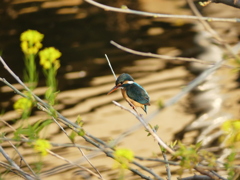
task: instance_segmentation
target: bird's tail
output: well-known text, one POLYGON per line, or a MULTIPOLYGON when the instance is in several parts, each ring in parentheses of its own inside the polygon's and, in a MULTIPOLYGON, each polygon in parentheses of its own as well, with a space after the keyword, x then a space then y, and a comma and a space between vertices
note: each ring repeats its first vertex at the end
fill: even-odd
POLYGON ((145 112, 147 115, 147 105, 143 105, 145 106, 142 106, 142 108, 145 112))

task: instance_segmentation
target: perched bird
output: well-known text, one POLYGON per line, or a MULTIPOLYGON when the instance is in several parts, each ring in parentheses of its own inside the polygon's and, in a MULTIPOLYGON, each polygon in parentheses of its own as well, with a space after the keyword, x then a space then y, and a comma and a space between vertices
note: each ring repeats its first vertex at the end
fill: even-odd
POLYGON ((147 105, 150 106, 149 99, 150 101, 148 94, 144 88, 135 82, 134 83, 134 79, 128 74, 126 73, 122 73, 117 79, 115 83, 116 85, 107 93, 109 94, 113 92, 118 89, 121 89, 122 94, 124 98, 135 111, 137 112, 136 108, 134 107, 141 107, 147 114, 147 105))

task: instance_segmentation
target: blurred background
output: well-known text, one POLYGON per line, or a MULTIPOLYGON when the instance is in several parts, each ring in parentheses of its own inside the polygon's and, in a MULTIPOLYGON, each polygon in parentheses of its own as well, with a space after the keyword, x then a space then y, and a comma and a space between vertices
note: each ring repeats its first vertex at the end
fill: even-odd
MULTIPOLYGON (((159 101, 166 101, 175 95, 196 76, 189 69, 189 63, 177 61, 167 61, 159 59, 133 55, 118 49, 110 44, 111 40, 129 48, 140 51, 172 56, 196 57, 204 51, 196 37, 203 29, 198 21, 193 20, 158 18, 147 17, 106 11, 80 0, 1 0, 0 5, 0 50, 3 58, 13 71, 21 78, 23 77, 24 61, 20 46, 20 34, 29 29, 37 30, 44 35, 43 46, 48 47, 53 46, 61 51, 62 55, 60 59, 61 66, 57 74, 59 94, 56 109, 65 116, 74 122, 79 114, 82 118, 87 131, 100 138, 107 141, 116 138, 138 122, 128 113, 114 106, 111 101, 116 100, 124 105, 128 106, 121 96, 120 91, 108 96, 106 94, 114 86, 115 81, 104 55, 107 54, 115 72, 118 75, 124 72, 131 74, 135 80, 147 90, 151 99, 151 105, 149 109, 149 116, 157 110, 159 101)), ((176 134, 195 119, 199 112, 191 104, 193 100, 189 96, 183 98, 178 104, 166 109, 155 117, 152 122, 160 126, 159 134, 166 142, 174 140, 176 134)), ((186 15, 192 15, 192 12, 185 0, 136 0, 132 1, 122 0, 101 0, 100 3, 115 7, 126 6, 130 9, 160 13, 186 15)), ((220 68, 217 87, 221 86, 221 93, 226 95, 227 101, 220 106, 233 117, 239 117, 239 78, 237 74, 231 74, 228 69, 220 68)), ((155 142, 146 135, 141 128, 120 142, 119 146, 126 147, 132 149, 141 156, 149 156, 160 151, 155 142)), ((14 126, 19 115, 13 110, 13 104, 19 97, 12 90, 0 82, 0 111, 4 113, 2 118, 14 126)), ((239 42, 240 28, 240 23, 212 22, 212 26, 230 46, 239 42)), ((234 18, 240 17, 239 9, 220 4, 211 4, 205 7, 198 7, 204 16, 234 18)), ((58 129, 57 125, 51 125, 47 133, 52 141, 60 142, 67 139, 58 129)), ((112 161, 101 162, 104 156, 100 156, 92 162, 104 172, 113 180, 116 174, 108 172, 106 167, 111 167, 112 161)), ((44 77, 40 70, 40 77, 38 87, 35 91, 41 98, 46 90, 44 77)), ((0 77, 5 78, 19 89, 22 89, 4 68, 0 65, 0 77)), ((59 148, 57 152, 69 159, 76 159, 74 150, 63 150, 59 148)), ((29 121, 33 122, 48 115, 35 109, 29 121)), ((193 143, 198 133, 192 132, 182 137, 186 143, 193 143)), ((44 170, 48 170, 55 166, 59 165, 63 162, 51 162, 47 161, 44 170)), ((70 179, 75 171, 73 167, 70 172, 60 175, 66 179, 70 179)), ((31 159, 31 151, 29 150, 26 155, 31 159)), ((55 174, 48 179, 59 178, 55 174)), ((87 143, 79 138, 80 143, 87 143)), ((164 165, 160 172, 164 173, 164 165)), ((77 157, 81 155, 77 151, 77 157)), ((153 169, 156 165, 150 165, 153 169)))

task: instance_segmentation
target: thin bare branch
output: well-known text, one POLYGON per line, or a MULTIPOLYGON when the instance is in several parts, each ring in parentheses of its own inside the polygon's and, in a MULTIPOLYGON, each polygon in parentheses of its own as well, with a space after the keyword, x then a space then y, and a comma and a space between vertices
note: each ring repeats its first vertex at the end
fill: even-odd
POLYGON ((146 124, 146 122, 138 113, 127 108, 123 106, 117 102, 116 101, 112 101, 115 105, 129 112, 135 116, 142 124, 145 128, 154 138, 156 140, 160 146, 167 150, 167 151, 173 155, 174 155, 175 152, 169 147, 168 147, 166 143, 164 143, 162 139, 156 134, 148 124, 146 124))
MULTIPOLYGON (((211 27, 209 23, 201 19, 199 19, 199 20, 207 31, 222 45, 224 46, 228 53, 232 56, 237 59, 240 59, 238 55, 235 53, 234 52, 233 48, 231 48, 231 46, 223 40, 219 34, 211 27)), ((199 11, 195 5, 192 0, 187 0, 188 3, 190 7, 193 12, 197 17, 201 18, 203 17, 201 13, 199 11)))
POLYGON ((236 8, 240 8, 240 1, 238 0, 210 0, 211 2, 216 3, 222 3, 236 8))
MULTIPOLYGON (((80 147, 74 146, 77 147, 85 159, 92 167, 97 173, 99 176, 96 176, 100 179, 103 179, 104 180, 104 179, 98 169, 92 164, 88 158, 84 153, 80 147)), ((54 121, 60 128, 64 133, 71 141, 74 145, 75 145, 75 144, 69 136, 65 130, 57 121, 53 116, 52 118, 54 121)), ((92 172, 91 174, 95 175, 95 173, 94 173, 90 170, 88 171, 92 172)))
MULTIPOLYGON (((26 165, 32 173, 34 175, 35 179, 39 179, 39 177, 37 175, 30 166, 22 155, 11 141, 8 141, 9 143, 15 150, 18 154, 20 156, 21 160, 23 160, 26 165)), ((4 138, 6 138, 5 135, 4 138)))
POLYGON ((109 60, 107 55, 105 53, 105 56, 108 62, 108 64, 111 70, 113 75, 114 75, 115 79, 116 81, 117 79, 116 75, 111 65, 110 60, 109 60))
POLYGON ((32 180, 35 178, 33 177, 22 170, 21 169, 9 156, 4 150, 1 145, 0 148, 0 152, 11 165, 13 167, 18 170, 23 177, 28 180, 32 180))
POLYGON ((175 18, 182 19, 196 20, 201 19, 207 21, 231 22, 240 22, 240 19, 238 18, 224 18, 206 17, 200 17, 185 15, 171 15, 167 14, 153 13, 146 12, 134 10, 129 9, 125 9, 108 6, 97 2, 92 0, 84 0, 87 2, 93 5, 103 9, 106 11, 120 12, 122 13, 133 14, 138 15, 151 17, 156 18, 172 18, 177 19, 175 18))
MULTIPOLYGON (((194 58, 177 57, 173 57, 165 55, 154 54, 149 52, 142 52, 130 49, 119 44, 113 41, 110 41, 111 44, 124 51, 137 55, 151 57, 157 58, 165 60, 174 60, 190 62, 195 62, 208 65, 213 65, 217 62, 211 61, 207 61, 194 58)), ((234 68, 234 67, 227 65, 222 65, 229 68, 234 68)))
POLYGON ((206 170, 198 166, 197 165, 194 169, 199 172, 203 175, 205 175, 209 177, 214 180, 227 180, 224 178, 218 176, 220 175, 217 175, 211 172, 207 171, 204 171, 206 170))
MULTIPOLYGON (((33 96, 37 102, 41 103, 46 109, 55 109, 47 103, 45 102, 33 93, 21 80, 9 67, 5 62, 1 56, 0 57, 0 61, 3 65, 4 67, 18 83, 22 86, 23 86, 23 88, 33 96)), ((58 117, 61 121, 62 122, 69 127, 71 126, 71 129, 73 129, 77 132, 79 131, 77 130, 82 128, 81 127, 74 123, 69 120, 60 114, 59 112, 55 111, 55 113, 56 113, 58 117)), ((6 80, 2 78, 1 78, 0 80, 6 80)), ((15 88, 14 88, 10 86, 13 89, 17 89, 15 88)), ((18 91, 17 93, 19 93, 18 91)), ((49 112, 51 112, 50 110, 49 112)))
POLYGON ((215 64, 215 65, 201 73, 199 76, 192 81, 179 93, 175 96, 169 100, 164 104, 164 107, 166 107, 170 106, 174 104, 184 96, 188 93, 195 87, 206 79, 206 77, 207 77, 219 68, 220 68, 223 61, 220 61, 215 64))
MULTIPOLYGON (((76 164, 73 162, 55 153, 49 150, 47 150, 48 153, 66 162, 72 165, 80 168, 84 170, 97 177, 99 177, 98 174, 97 174, 93 172, 87 168, 83 166, 81 166, 77 164, 76 164)), ((101 178, 99 179, 104 179, 102 178, 101 178)))
POLYGON ((162 155, 165 161, 166 161, 165 165, 167 174, 167 180, 171 180, 171 172, 170 167, 167 156, 166 156, 165 152, 162 152, 162 155))
MULTIPOLYGON (((0 166, 8 170, 9 171, 10 171, 15 174, 24 179, 26 177, 24 176, 29 176, 30 177, 31 175, 25 172, 20 169, 14 167, 6 163, 0 161, 0 166)), ((32 179, 34 179, 34 177, 30 178, 32 179)))

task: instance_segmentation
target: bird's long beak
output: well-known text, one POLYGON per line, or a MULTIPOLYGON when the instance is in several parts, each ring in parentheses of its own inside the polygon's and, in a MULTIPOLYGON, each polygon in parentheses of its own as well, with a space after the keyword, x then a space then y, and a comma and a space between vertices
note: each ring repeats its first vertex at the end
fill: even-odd
POLYGON ((106 94, 109 95, 110 94, 119 88, 121 86, 115 86, 106 94))

